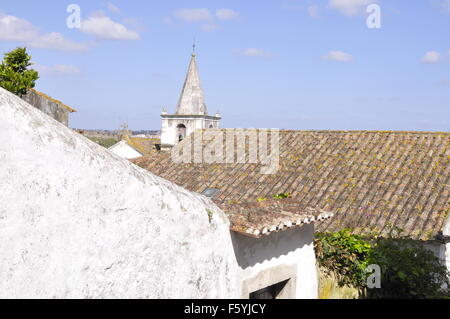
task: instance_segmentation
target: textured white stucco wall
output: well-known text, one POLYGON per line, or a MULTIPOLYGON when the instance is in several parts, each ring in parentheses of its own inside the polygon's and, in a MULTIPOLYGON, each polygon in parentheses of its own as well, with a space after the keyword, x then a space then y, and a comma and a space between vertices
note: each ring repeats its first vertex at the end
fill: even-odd
POLYGON ((227 218, 209 200, 179 187, 131 164, 62 125, 0 87, 0 298, 221 298, 238 297, 237 268, 227 218), (207 208, 213 212, 213 219, 210 224, 207 208))
POLYGON ((134 159, 144 156, 126 143, 128 142, 122 140, 116 144, 110 147, 108 150, 121 157, 127 159, 134 159))
MULTIPOLYGON (((275 233, 260 239, 255 239, 237 234, 233 234, 233 243, 235 247, 236 256, 240 267, 240 275, 241 282, 255 277, 260 273, 266 270, 274 269, 280 266, 296 266, 297 271, 296 276, 296 294, 295 298, 302 299, 316 299, 318 296, 318 279, 313 241, 314 237, 314 225, 310 224, 296 229, 275 233)), ((266 282, 266 287, 277 283, 275 282, 266 282)))
MULTIPOLYGON (((444 262, 449 272, 450 272, 450 243, 444 244, 440 242, 432 241, 428 242, 425 242, 425 247, 430 250, 438 257, 444 262)), ((450 236, 450 217, 448 217, 447 220, 444 225, 443 230, 443 235, 446 236, 450 236)))
MULTIPOLYGON (((443 252, 445 261, 448 271, 450 272, 450 243, 446 243, 448 244, 445 244, 444 253, 443 252)), ((446 218, 448 219, 447 220, 444 226, 443 233, 444 236, 450 236, 450 216, 446 218)))

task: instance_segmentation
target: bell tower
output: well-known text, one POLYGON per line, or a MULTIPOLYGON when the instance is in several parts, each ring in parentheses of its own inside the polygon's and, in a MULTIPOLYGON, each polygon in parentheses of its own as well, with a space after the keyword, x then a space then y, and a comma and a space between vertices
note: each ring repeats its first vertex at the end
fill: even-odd
POLYGON ((162 120, 161 149, 169 149, 197 130, 204 129, 215 129, 220 128, 221 115, 218 113, 214 116, 208 115, 207 107, 205 102, 204 93, 201 86, 200 78, 196 60, 195 45, 194 43, 190 62, 180 97, 175 114, 169 115, 164 109, 161 116, 162 120))

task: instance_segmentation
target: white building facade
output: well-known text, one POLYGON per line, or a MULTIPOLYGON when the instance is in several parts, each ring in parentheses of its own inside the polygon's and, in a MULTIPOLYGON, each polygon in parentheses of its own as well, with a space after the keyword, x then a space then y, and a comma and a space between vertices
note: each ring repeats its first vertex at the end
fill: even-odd
POLYGON ((239 278, 241 299, 318 299, 318 278, 314 246, 314 224, 307 224, 301 227, 279 232, 257 239, 245 236, 239 233, 233 232, 232 239, 237 262, 239 266, 239 278))

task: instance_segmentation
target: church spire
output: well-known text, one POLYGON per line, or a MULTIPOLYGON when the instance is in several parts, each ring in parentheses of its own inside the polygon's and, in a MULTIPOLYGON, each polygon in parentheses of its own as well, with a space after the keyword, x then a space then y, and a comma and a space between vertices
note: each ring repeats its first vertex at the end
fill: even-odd
POLYGON ((205 102, 204 95, 203 91, 201 87, 200 78, 197 66, 195 48, 195 40, 193 46, 193 51, 189 67, 182 91, 178 105, 176 113, 178 115, 207 115, 207 108, 205 102))

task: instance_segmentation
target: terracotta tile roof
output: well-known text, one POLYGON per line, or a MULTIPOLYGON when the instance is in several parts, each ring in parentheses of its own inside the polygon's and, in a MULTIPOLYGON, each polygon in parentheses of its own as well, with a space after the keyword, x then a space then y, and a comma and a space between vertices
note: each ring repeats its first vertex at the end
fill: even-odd
POLYGON ((395 228, 403 229, 406 235, 416 239, 428 240, 434 238, 442 229, 450 211, 450 133, 403 132, 331 131, 280 131, 280 170, 274 175, 262 175, 260 171, 261 164, 175 164, 171 159, 170 153, 161 152, 135 161, 139 166, 144 167, 158 175, 195 192, 201 192, 208 188, 218 188, 220 192, 215 199, 221 202, 233 201, 242 202, 251 202, 262 196, 269 198, 278 193, 290 193, 303 209, 310 207, 335 213, 335 217, 317 225, 319 231, 336 231, 348 227, 355 233, 363 235, 372 234, 386 236, 395 228))
POLYGON ((302 209, 298 201, 290 199, 281 199, 279 200, 267 200, 259 202, 230 204, 226 203, 219 203, 218 205, 228 216, 231 224, 230 229, 248 236, 258 238, 276 232, 299 227, 303 225, 331 218, 334 214, 314 209, 302 209))
POLYGON ((70 107, 58 100, 54 99, 47 95, 43 93, 32 88, 29 90, 32 91, 48 100, 49 100, 56 103, 62 107, 67 109, 72 113, 78 112, 76 110, 70 107))
POLYGON ((160 140, 158 139, 146 138, 141 138, 131 137, 125 136, 124 138, 128 144, 140 153, 144 155, 148 155, 152 153, 157 151, 156 146, 156 145, 160 144, 160 140))

